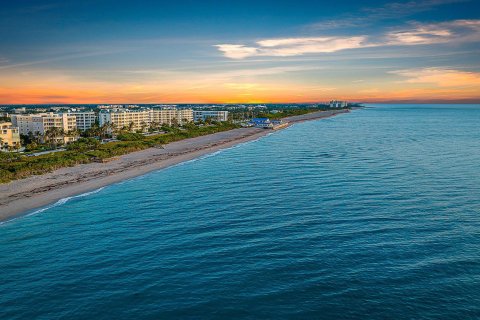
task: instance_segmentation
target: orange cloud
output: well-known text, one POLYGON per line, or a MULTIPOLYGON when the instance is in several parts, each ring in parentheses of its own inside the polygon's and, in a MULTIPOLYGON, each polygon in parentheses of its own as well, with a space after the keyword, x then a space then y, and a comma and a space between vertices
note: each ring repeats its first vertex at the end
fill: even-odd
POLYGON ((424 68, 422 69, 413 69, 394 71, 392 73, 409 78, 403 82, 416 84, 420 83, 433 84, 442 87, 464 87, 462 86, 471 87, 478 87, 480 93, 480 73, 463 71, 459 70, 439 68, 424 68))

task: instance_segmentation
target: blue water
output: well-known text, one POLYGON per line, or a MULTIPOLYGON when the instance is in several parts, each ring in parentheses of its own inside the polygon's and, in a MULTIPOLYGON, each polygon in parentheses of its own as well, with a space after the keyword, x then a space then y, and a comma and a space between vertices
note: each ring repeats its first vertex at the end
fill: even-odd
POLYGON ((414 319, 480 319, 480 106, 377 105, 333 118, 298 124, 260 139, 190 162, 107 187, 95 193, 75 198, 40 212, 0 225, 0 319, 158 319, 197 318, 414 319))

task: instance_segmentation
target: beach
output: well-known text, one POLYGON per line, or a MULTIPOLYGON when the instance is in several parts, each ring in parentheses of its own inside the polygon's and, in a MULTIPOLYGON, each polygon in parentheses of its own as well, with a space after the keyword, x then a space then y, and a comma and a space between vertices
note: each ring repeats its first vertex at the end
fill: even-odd
MULTIPOLYGON (((34 176, 0 185, 0 221, 4 221, 56 202, 62 199, 99 189, 108 185, 145 174, 149 172, 166 168, 223 149, 242 143, 254 140, 271 133, 273 131, 257 128, 241 128, 166 144, 163 149, 153 148, 124 155, 112 161, 105 163, 92 163, 63 168, 38 176, 34 176)), ((282 119, 291 125, 300 122, 325 118, 348 112, 348 110, 334 110, 330 111, 321 111, 298 116, 289 117, 282 119)))

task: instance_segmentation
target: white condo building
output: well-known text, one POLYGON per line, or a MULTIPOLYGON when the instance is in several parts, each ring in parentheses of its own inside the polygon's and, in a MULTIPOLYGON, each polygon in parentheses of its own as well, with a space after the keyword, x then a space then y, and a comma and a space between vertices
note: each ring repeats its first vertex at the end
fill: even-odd
MULTIPOLYGON (((63 114, 55 114, 51 112, 50 113, 46 113, 22 115, 12 115, 11 117, 13 126, 18 128, 20 134, 27 135, 31 132, 32 134, 41 136, 45 135, 48 130, 54 127, 62 129, 66 132, 70 132, 77 129, 75 115, 63 114)), ((65 136, 63 139, 64 143, 75 141, 77 137, 71 136, 65 136)))
POLYGON ((223 121, 227 121, 228 119, 228 111, 218 111, 212 110, 204 111, 194 110, 193 113, 193 117, 194 121, 198 121, 200 120, 204 121, 207 119, 209 119, 220 122, 223 121))
POLYGON ((161 124, 173 125, 174 119, 180 124, 193 121, 193 114, 191 109, 161 108, 163 109, 133 110, 118 109, 112 110, 107 110, 99 112, 99 122, 100 126, 110 123, 114 125, 118 128, 131 128, 135 131, 144 128, 154 122, 161 124))
POLYGON ((172 121, 177 120, 178 124, 182 124, 187 123, 193 121, 193 111, 190 109, 180 109, 169 107, 165 108, 157 109, 152 109, 150 112, 150 122, 156 122, 162 124, 172 125, 172 121))
POLYGON ((95 112, 91 111, 79 112, 81 111, 77 111, 75 112, 68 112, 69 115, 74 115, 76 118, 76 125, 78 130, 84 131, 90 129, 95 123, 97 119, 95 112))
POLYGON ((120 129, 123 128, 130 128, 133 130, 140 130, 146 126, 150 123, 150 110, 135 110, 118 109, 102 111, 99 114, 99 122, 100 126, 102 126, 109 123, 120 129))

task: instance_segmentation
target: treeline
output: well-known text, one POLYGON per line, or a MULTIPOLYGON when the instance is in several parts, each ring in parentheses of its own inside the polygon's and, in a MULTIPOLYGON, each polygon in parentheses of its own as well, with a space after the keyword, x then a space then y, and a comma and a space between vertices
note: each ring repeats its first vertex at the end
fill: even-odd
POLYGON ((83 164, 118 156, 152 147, 158 147, 176 141, 211 134, 218 132, 230 130, 238 127, 237 125, 227 122, 224 122, 206 126, 187 125, 182 128, 177 128, 171 127, 165 128, 167 133, 148 136, 136 133, 124 133, 118 136, 119 141, 111 142, 101 144, 96 138, 82 138, 75 142, 67 145, 67 150, 38 156, 28 156, 17 153, 12 153, 0 152, 0 183, 5 183, 13 180, 25 178, 30 176, 43 174, 64 167, 74 166, 79 164, 83 164))

